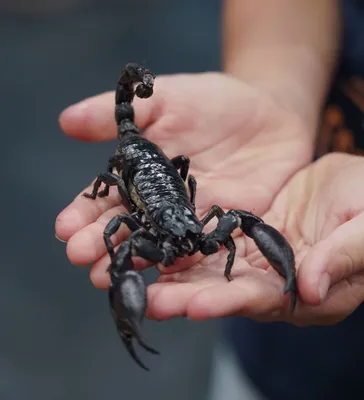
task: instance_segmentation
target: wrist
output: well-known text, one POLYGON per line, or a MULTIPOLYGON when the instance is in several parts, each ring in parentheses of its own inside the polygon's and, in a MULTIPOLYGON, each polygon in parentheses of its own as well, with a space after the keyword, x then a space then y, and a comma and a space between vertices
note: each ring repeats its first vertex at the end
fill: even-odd
POLYGON ((304 124, 311 126, 312 136, 315 134, 321 109, 330 85, 337 61, 340 43, 341 29, 341 14, 338 0, 226 0, 224 11, 223 25, 224 39, 223 46, 224 68, 226 72, 269 94, 277 104, 300 117, 304 124))
POLYGON ((237 78, 266 93, 281 107, 292 113, 296 114, 311 131, 314 138, 322 106, 326 97, 336 63, 336 55, 319 56, 304 46, 277 46, 268 48, 256 47, 239 54, 237 58, 231 57, 225 67, 225 72, 237 78))

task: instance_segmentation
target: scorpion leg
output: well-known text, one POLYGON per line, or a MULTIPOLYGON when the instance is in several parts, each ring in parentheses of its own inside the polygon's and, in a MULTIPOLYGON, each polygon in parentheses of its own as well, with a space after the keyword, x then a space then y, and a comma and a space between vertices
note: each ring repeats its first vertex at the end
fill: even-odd
POLYGON ((203 226, 207 225, 215 216, 220 220, 221 218, 225 213, 219 206, 215 205, 211 207, 211 208, 208 212, 204 218, 202 218, 201 222, 203 226))
MULTIPOLYGON (((180 175, 184 182, 185 181, 186 181, 189 169, 190 161, 188 157, 183 155, 179 155, 171 159, 171 161, 174 167, 178 170, 180 170, 180 175)), ((189 175, 188 180, 188 186, 190 194, 190 201, 193 207, 195 208, 196 187, 197 185, 196 180, 193 175, 189 175)))
POLYGON ((171 159, 171 161, 174 167, 178 170, 180 170, 180 175, 184 182, 186 180, 188 173, 190 163, 190 159, 186 156, 182 155, 180 155, 171 159))
MULTIPOLYGON (((107 172, 111 174, 112 173, 114 168, 120 160, 120 155, 114 155, 110 157, 108 161, 107 172)), ((109 195, 109 191, 110 185, 106 184, 103 190, 98 193, 98 196, 101 197, 105 197, 109 195)))
MULTIPOLYGON (((218 229, 219 226, 212 232, 206 235, 202 238, 201 247, 201 252, 206 255, 216 253, 218 250, 219 245, 223 244, 229 252, 226 265, 224 274, 226 278, 230 281, 232 280, 230 273, 235 258, 236 248, 234 241, 229 232, 223 232, 223 235, 219 235, 221 229, 218 229)), ((209 222, 215 217, 218 217, 219 223, 225 214, 225 212, 218 205, 214 205, 207 214, 201 221, 204 227, 209 222)))
POLYGON ((196 180, 193 175, 189 175, 188 180, 188 184, 190 195, 190 201, 193 207, 195 208, 196 189, 197 185, 197 184, 196 180))
POLYGON ((122 223, 125 223, 130 230, 134 232, 140 229, 140 225, 135 219, 135 215, 130 215, 122 213, 112 218, 105 228, 103 235, 105 244, 108 252, 111 258, 113 258, 115 254, 114 252, 114 248, 113 244, 111 240, 111 236, 116 233, 122 223))
MULTIPOLYGON (((100 187, 102 183, 106 184, 108 188, 108 186, 118 186, 118 191, 121 197, 123 205, 126 207, 129 212, 132 212, 131 200, 124 182, 122 178, 118 175, 110 172, 105 173, 100 173, 96 180, 94 184, 92 193, 83 193, 84 197, 92 199, 96 199, 97 194, 100 187)), ((100 198, 104 195, 102 190, 99 194, 100 198)))
POLYGON ((165 256, 164 252, 160 249, 150 240, 151 234, 143 228, 139 228, 131 234, 127 241, 122 244, 112 259, 110 267, 111 284, 109 290, 109 300, 113 318, 117 327, 120 336, 126 348, 133 359, 144 369, 148 370, 137 355, 134 349, 132 341, 134 337, 142 348, 154 354, 159 354, 159 352, 147 344, 142 337, 140 330, 140 326, 146 310, 147 301, 146 286, 143 278, 141 274, 133 269, 132 256, 137 256, 145 258, 152 262, 160 262, 165 256))
POLYGON ((155 237, 144 228, 140 224, 136 219, 136 213, 130 215, 122 213, 116 216, 108 223, 104 230, 104 240, 106 248, 112 260, 115 254, 113 244, 110 237, 117 232, 123 222, 124 222, 133 233, 127 240, 131 240, 135 232, 140 236, 144 236, 143 240, 139 238, 139 241, 133 240, 133 256, 138 256, 152 262, 156 263, 160 262, 165 266, 172 265, 175 261, 175 257, 173 247, 165 243, 162 250, 157 247, 155 237), (142 240, 142 245, 140 244, 140 240, 142 240))

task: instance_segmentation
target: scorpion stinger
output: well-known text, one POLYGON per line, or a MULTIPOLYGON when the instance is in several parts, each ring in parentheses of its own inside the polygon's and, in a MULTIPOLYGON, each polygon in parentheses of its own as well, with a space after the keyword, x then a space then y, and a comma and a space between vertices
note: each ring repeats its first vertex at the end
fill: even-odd
POLYGON ((109 271, 111 278, 109 296, 112 313, 120 335, 129 352, 137 363, 145 368, 135 353, 132 343, 134 337, 141 346, 152 352, 157 352, 144 343, 140 335, 140 324, 146 309, 146 288, 141 274, 134 270, 132 256, 142 257, 155 265, 159 263, 166 267, 174 264, 177 258, 192 255, 199 251, 206 256, 215 253, 224 245, 229 252, 224 274, 227 280, 233 280, 230 274, 234 261, 236 248, 231 233, 239 227, 244 234, 253 239, 260 251, 270 264, 285 280, 284 293, 291 292, 291 312, 296 306, 296 275, 294 253, 289 243, 276 229, 264 223, 262 219, 246 211, 240 210, 231 210, 225 213, 219 206, 214 206, 200 222, 195 212, 196 180, 189 172, 190 158, 181 154, 169 159, 158 146, 142 136, 134 121, 134 110, 131 103, 135 95, 145 99, 153 94, 154 76, 151 71, 132 62, 125 67, 117 84, 115 99, 115 114, 118 136, 118 146, 113 156, 109 158, 107 171, 98 175, 91 193, 83 196, 93 199, 109 195, 109 186, 116 186, 119 192, 121 202, 126 208, 129 214, 121 214, 113 218, 104 230, 104 241, 111 260, 109 271), (124 223, 132 233, 121 245, 115 255, 111 238, 120 227, 124 223), (219 220, 215 230, 207 234, 203 234, 203 228, 215 216, 219 220), (101 184, 105 185, 104 189, 99 191, 101 184))

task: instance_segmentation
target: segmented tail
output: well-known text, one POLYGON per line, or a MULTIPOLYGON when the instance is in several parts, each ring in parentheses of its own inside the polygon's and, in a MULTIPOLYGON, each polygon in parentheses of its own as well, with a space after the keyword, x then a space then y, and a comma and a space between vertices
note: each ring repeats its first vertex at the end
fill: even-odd
POLYGON ((122 72, 119 80, 117 86, 115 100, 116 104, 115 109, 115 117, 118 127, 118 133, 119 137, 125 135, 125 133, 130 132, 138 134, 139 130, 134 122, 134 110, 131 104, 136 94, 140 98, 149 98, 153 93, 153 88, 155 76, 153 75, 151 71, 135 63, 128 63, 122 72), (135 84, 139 84, 135 88, 134 87, 135 84))

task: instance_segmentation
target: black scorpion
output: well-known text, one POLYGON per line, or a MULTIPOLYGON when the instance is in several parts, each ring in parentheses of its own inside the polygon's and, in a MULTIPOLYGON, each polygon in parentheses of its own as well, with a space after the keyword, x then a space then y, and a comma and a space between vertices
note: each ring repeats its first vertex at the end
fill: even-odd
POLYGON ((190 159, 182 154, 170 160, 159 147, 142 136, 134 121, 134 110, 131 104, 135 95, 141 98, 148 98, 153 94, 154 76, 150 70, 133 63, 128 63, 122 72, 116 90, 116 98, 115 117, 117 124, 119 144, 115 153, 109 160, 107 171, 99 175, 94 184, 92 193, 84 193, 84 197, 92 198, 108 196, 110 186, 117 186, 122 202, 130 214, 123 213, 113 218, 107 225, 104 231, 104 239, 111 261, 109 268, 111 283, 109 289, 109 299, 112 315, 117 327, 118 332, 129 353, 142 368, 147 369, 135 353, 132 342, 133 338, 148 351, 158 354, 158 352, 146 344, 141 335, 140 325, 146 311, 146 288, 142 275, 133 268, 132 256, 139 256, 151 262, 169 266, 175 263, 177 257, 194 254, 199 251, 206 256, 217 252, 220 246, 224 246, 229 251, 224 275, 230 281, 236 248, 231 233, 239 227, 245 235, 252 239, 273 268, 285 279, 284 293, 291 292, 291 312, 296 306, 296 277, 294 253, 286 239, 274 228, 264 223, 262 219, 249 212, 241 210, 232 210, 225 212, 215 204, 203 219, 198 219, 195 213, 196 179, 188 174, 190 159), (110 237, 116 233, 122 223, 126 224, 132 233, 120 246, 116 253, 110 237), (208 234, 203 233, 204 226, 215 217, 219 219, 216 228, 208 234), (103 190, 98 191, 102 183, 106 185, 103 190))

